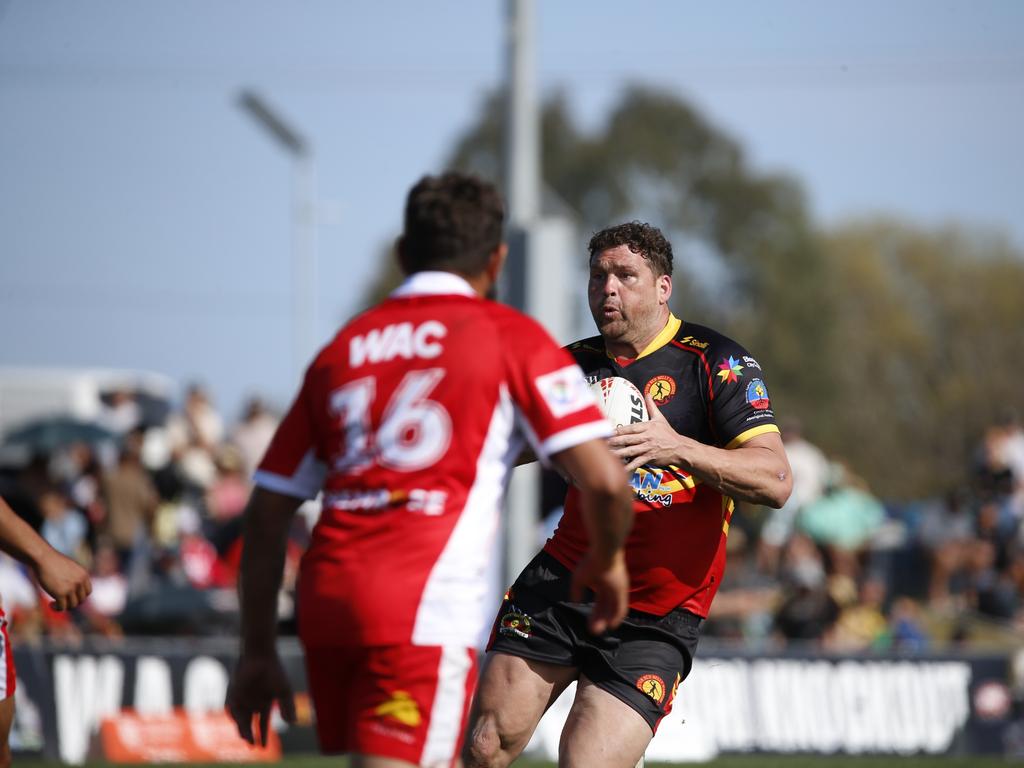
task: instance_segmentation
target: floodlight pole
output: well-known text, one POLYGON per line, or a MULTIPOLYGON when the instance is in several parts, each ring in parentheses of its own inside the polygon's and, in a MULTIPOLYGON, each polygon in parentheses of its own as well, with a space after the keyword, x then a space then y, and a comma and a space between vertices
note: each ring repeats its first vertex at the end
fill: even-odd
POLYGON ((317 255, 316 230, 317 222, 316 177, 312 150, 308 141, 259 95, 250 90, 242 90, 238 100, 239 106, 274 138, 292 157, 292 247, 291 270, 292 294, 291 306, 292 324, 292 367, 295 380, 300 378, 314 351, 317 316, 317 255))
MULTIPOLYGON (((530 239, 540 217, 540 161, 539 122, 536 101, 533 30, 534 26, 534 0, 507 0, 506 35, 507 74, 506 93, 507 99, 505 161, 510 242, 518 245, 518 253, 510 254, 505 285, 518 286, 514 291, 521 302, 519 309, 528 312, 536 312, 528 288, 530 239)), ((539 466, 534 462, 514 470, 509 486, 505 533, 504 572, 507 587, 537 550, 537 524, 541 482, 539 466)))

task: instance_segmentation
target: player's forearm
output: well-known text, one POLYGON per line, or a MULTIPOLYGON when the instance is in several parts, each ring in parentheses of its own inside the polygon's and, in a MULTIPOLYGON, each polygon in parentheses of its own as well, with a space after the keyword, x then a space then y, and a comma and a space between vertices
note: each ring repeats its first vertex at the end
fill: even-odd
POLYGON ((52 550, 48 543, 41 537, 0 498, 0 549, 22 562, 37 567, 43 562, 52 550))
POLYGON ((621 549, 632 524, 633 515, 631 491, 621 464, 599 440, 592 440, 554 456, 555 463, 580 490, 582 519, 588 534, 592 554, 602 560, 611 561, 621 549))
POLYGON ((287 537, 293 513, 300 503, 297 499, 292 499, 257 488, 246 509, 243 525, 243 551, 240 570, 239 586, 242 652, 249 654, 269 654, 275 650, 277 617, 277 599, 282 580, 287 544, 287 537))
POLYGON ((785 459, 768 447, 756 446, 727 450, 688 440, 680 451, 678 465, 706 484, 735 500, 777 508, 781 507, 788 498, 792 488, 789 466, 785 459))

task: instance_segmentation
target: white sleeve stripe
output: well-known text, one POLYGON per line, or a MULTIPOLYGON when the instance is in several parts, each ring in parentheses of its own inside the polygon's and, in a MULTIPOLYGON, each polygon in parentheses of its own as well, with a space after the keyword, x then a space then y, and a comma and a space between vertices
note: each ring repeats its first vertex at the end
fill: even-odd
POLYGON ((254 485, 270 491, 306 500, 314 498, 318 493, 304 487, 292 478, 279 475, 264 471, 257 471, 254 475, 254 485))
POLYGON ((556 453, 578 445, 591 439, 607 438, 614 434, 608 421, 602 420, 590 422, 567 429, 550 436, 541 444, 540 448, 545 459, 556 453))
POLYGON ((309 450, 305 455, 292 475, 286 476, 264 470, 257 470, 253 478, 254 484, 267 490, 303 499, 312 499, 316 497, 322 488, 326 473, 326 467, 322 462, 318 461, 313 450, 309 450))

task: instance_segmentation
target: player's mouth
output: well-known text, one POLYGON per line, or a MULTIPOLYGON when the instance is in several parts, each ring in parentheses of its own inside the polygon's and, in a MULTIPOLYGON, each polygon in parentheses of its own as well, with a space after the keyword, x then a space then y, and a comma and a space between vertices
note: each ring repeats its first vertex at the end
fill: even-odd
POLYGON ((602 317, 609 319, 616 317, 621 317, 621 311, 618 307, 610 305, 606 305, 601 308, 601 313, 602 317))

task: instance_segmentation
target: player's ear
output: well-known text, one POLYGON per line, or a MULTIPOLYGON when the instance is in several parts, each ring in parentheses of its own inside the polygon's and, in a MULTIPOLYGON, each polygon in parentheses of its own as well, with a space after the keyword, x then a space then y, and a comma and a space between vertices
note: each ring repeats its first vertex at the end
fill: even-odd
POLYGON ((659 295, 659 302, 663 304, 667 304, 672 294, 672 279, 670 275, 664 274, 657 277, 657 283, 659 295))
POLYGON ((405 251, 405 243, 404 236, 400 236, 396 238, 394 248, 394 254, 402 272, 407 275, 410 274, 405 251))
POLYGON ((508 248, 505 243, 501 243, 491 254, 488 261, 487 272, 488 276, 492 282, 497 282, 499 276, 504 265, 507 256, 508 248))

